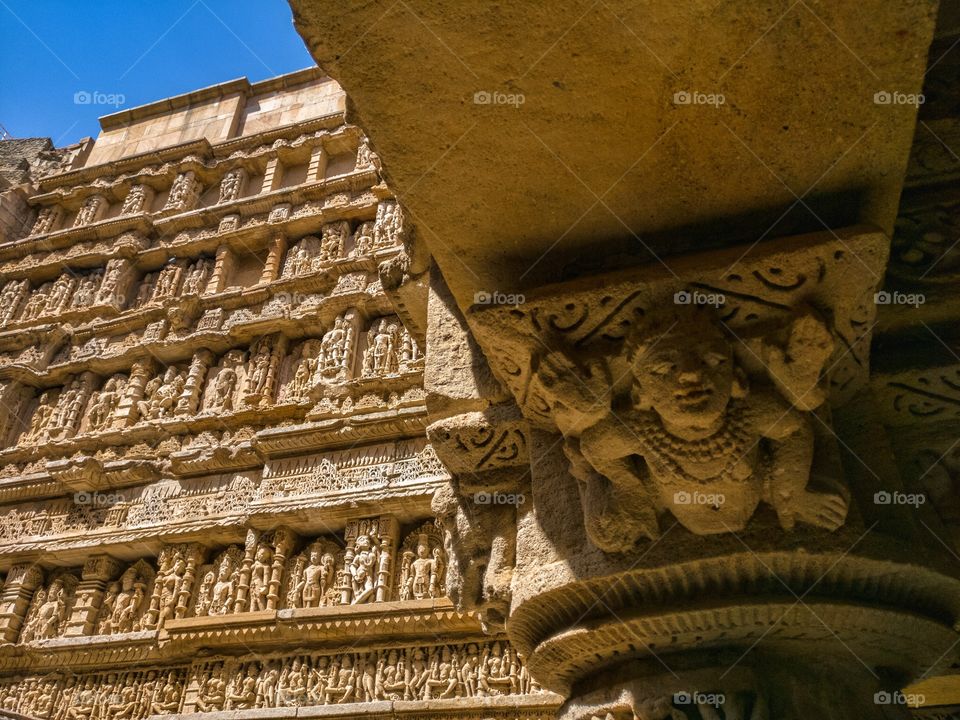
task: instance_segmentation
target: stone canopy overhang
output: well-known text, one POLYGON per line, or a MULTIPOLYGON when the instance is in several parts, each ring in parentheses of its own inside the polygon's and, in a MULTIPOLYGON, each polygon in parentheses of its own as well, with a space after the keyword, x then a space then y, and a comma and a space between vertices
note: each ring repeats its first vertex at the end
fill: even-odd
POLYGON ((477 292, 522 292, 563 278, 643 263, 670 263, 670 256, 687 250, 756 242, 787 235, 867 223, 891 233, 912 137, 937 2, 836 3, 800 0, 754 3, 708 1, 631 3, 603 0, 562 3, 476 3, 379 0, 358 5, 309 0, 292 0, 296 25, 316 60, 349 92, 351 118, 366 129, 383 162, 386 179, 406 207, 418 237, 427 244, 461 308, 472 305, 477 292))

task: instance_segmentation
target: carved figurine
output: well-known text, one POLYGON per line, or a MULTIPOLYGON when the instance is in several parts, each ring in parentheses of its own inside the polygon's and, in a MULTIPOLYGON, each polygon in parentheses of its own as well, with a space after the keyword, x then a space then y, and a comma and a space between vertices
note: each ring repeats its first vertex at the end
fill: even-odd
POLYGON ((178 373, 176 367, 169 366, 162 377, 156 377, 147 384, 144 395, 144 400, 140 401, 139 408, 141 417, 147 420, 163 419, 173 414, 178 400, 184 389, 185 379, 182 373, 178 373))
POLYGON ((170 190, 167 201, 163 209, 183 212, 194 208, 201 195, 202 187, 196 176, 194 171, 188 171, 177 176, 170 190))
POLYGON ((338 259, 342 256, 344 244, 350 232, 349 222, 345 221, 338 221, 340 222, 329 223, 323 226, 320 246, 320 250, 317 260, 321 262, 333 261, 338 259))
POLYGON ((223 664, 218 664, 209 670, 201 684, 199 693, 196 702, 196 709, 202 712, 207 712, 223 710, 226 702, 226 682, 223 677, 223 664))
POLYGON ((355 542, 355 553, 349 568, 352 586, 351 604, 358 604, 375 601, 375 592, 377 588, 380 554, 380 549, 374 539, 367 535, 359 534, 355 542))
POLYGON ((399 353, 401 341, 401 334, 399 326, 395 323, 388 323, 380 322, 376 329, 371 329, 368 335, 368 345, 364 353, 362 376, 381 376, 396 373, 399 368, 399 353))
POLYGON ((90 224, 99 220, 102 216, 108 205, 106 198, 101 195, 92 195, 85 200, 78 213, 74 222, 74 227, 79 227, 90 224))
POLYGON ((48 296, 44 310, 44 314, 54 314, 59 312, 65 307, 69 300, 73 287, 73 279, 64 272, 56 281, 53 285, 48 296))
POLYGON ((442 596, 444 566, 443 559, 443 551, 438 547, 434 547, 432 555, 427 537, 424 533, 419 539, 416 549, 416 553, 410 550, 404 551, 401 570, 399 600, 434 598, 442 596))
POLYGON ((135 184, 130 188, 122 206, 120 215, 130 215, 142 213, 147 211, 146 203, 150 190, 144 184, 135 184))
POLYGON ((89 307, 95 303, 97 295, 97 289, 101 281, 101 275, 98 273, 92 273, 82 278, 70 302, 70 307, 79 309, 89 307))
POLYGON ((250 611, 267 610, 267 598, 271 575, 273 554, 267 545, 262 543, 257 549, 251 571, 249 585, 250 611))
MULTIPOLYGON (((679 305, 679 310, 654 311, 627 338, 634 384, 628 406, 613 408, 575 438, 568 435, 565 448, 575 475, 581 482, 588 528, 594 542, 607 551, 627 549, 638 537, 659 537, 658 513, 669 510, 685 527, 698 534, 737 532, 746 525, 760 500, 773 505, 785 530, 800 521, 833 531, 843 523, 848 503, 840 492, 807 490, 813 451, 812 421, 771 386, 749 387, 745 373, 737 366, 730 341, 707 309, 679 305), (706 504, 691 501, 702 494, 717 500, 706 504)), ((793 323, 789 356, 773 354, 771 372, 805 393, 817 386, 820 370, 833 348, 829 333, 820 322, 807 315, 793 323)), ((586 374, 562 353, 553 352, 540 360, 536 378, 544 396, 586 407, 596 403, 589 386, 601 373, 586 374)))
POLYGON ((181 296, 198 295, 202 295, 205 291, 209 273, 209 262, 205 259, 201 258, 194 262, 190 267, 184 280, 181 292, 181 296))
POLYGON ((219 192, 218 204, 236 200, 240 195, 245 177, 245 170, 242 168, 236 168, 227 172, 223 177, 221 181, 219 192))
POLYGON ((40 208, 36 220, 31 230, 31 235, 39 235, 51 232, 62 213, 61 209, 56 206, 48 206, 40 208))
POLYGON ((100 392, 96 394, 88 409, 88 429, 93 432, 106 428, 121 399, 123 376, 115 375, 107 380, 100 392))
POLYGON ((233 710, 253 709, 256 705, 257 691, 257 681, 258 669, 255 663, 251 663, 247 666, 245 674, 241 674, 236 678, 232 689, 227 695, 227 708, 233 710))
POLYGON ((318 360, 318 370, 325 377, 336 377, 347 368, 350 339, 350 329, 347 320, 343 317, 338 317, 335 321, 334 325, 324 336, 321 342, 320 353, 318 360))
POLYGON ((152 703, 151 708, 151 713, 159 715, 172 714, 178 711, 182 694, 182 687, 174 671, 170 671, 167 675, 164 682, 156 692, 155 699, 152 703))
POLYGON ((233 394, 236 387, 237 379, 237 373, 232 367, 225 367, 218 373, 214 384, 213 391, 208 410, 216 412, 233 410, 233 394))

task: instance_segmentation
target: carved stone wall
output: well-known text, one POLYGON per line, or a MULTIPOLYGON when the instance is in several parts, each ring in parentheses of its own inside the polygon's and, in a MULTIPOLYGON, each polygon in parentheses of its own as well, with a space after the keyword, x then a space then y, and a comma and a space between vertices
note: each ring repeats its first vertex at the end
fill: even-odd
MULTIPOLYGON (((48 720, 136 720, 151 716, 337 705, 345 716, 372 712, 391 717, 438 709, 450 716, 552 717, 559 699, 539 688, 502 631, 486 637, 476 616, 457 611, 446 590, 451 564, 443 523, 430 504, 450 478, 426 433, 423 324, 410 321, 426 315, 427 288, 387 293, 380 267, 407 255, 402 211, 379 175, 379 162, 360 130, 338 113, 211 142, 202 140, 39 175, 3 202, 18 212, 0 239, 0 630, 0 710, 48 720)), ((98 158, 111 151, 107 125, 98 158)), ((147 114, 173 112, 161 103, 147 114)))

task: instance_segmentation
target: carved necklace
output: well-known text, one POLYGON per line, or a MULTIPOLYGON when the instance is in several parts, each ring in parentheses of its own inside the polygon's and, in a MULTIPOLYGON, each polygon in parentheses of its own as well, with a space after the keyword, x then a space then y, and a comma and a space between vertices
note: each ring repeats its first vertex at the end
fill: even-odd
POLYGON ((731 458, 742 458, 748 451, 753 434, 746 420, 743 403, 731 400, 722 426, 714 433, 708 437, 695 440, 686 440, 670 433, 664 428, 661 418, 654 412, 644 413, 641 421, 637 423, 637 431, 646 451, 674 477, 698 484, 711 483, 731 479, 736 462, 727 465, 714 477, 705 480, 695 477, 682 468, 681 461, 688 460, 697 463, 705 463, 731 458))

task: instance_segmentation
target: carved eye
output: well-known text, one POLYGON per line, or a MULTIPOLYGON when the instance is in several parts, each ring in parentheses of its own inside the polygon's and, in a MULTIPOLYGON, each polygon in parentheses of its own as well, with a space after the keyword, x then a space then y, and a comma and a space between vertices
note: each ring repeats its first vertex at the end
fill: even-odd
POLYGON ((704 360, 705 364, 712 368, 717 367, 727 362, 726 356, 715 352, 709 352, 704 355, 704 360))
POLYGON ((669 361, 654 362, 649 371, 653 374, 663 376, 672 372, 676 368, 675 364, 669 361))

